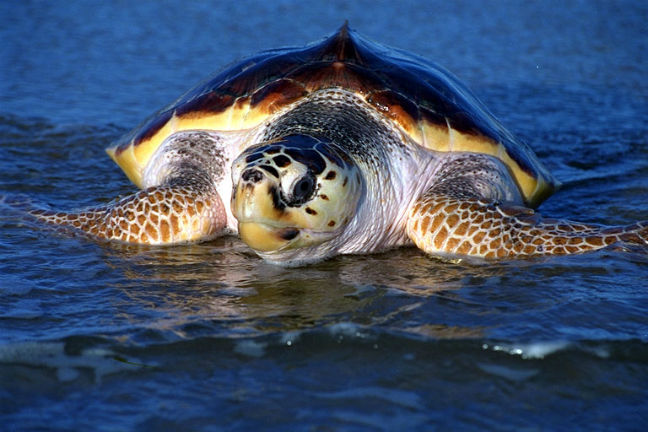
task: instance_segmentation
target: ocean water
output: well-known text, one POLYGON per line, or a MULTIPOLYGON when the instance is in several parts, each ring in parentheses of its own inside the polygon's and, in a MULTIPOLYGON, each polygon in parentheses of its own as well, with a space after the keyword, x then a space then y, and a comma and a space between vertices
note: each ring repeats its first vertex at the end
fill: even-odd
MULTIPOLYGON (((345 256, 296 270, 266 265, 236 238, 228 237, 197 245, 163 248, 100 244, 32 227, 6 208, 0 208, 0 430, 39 430, 277 430, 645 430, 648 426, 648 256, 640 251, 606 250, 587 255, 474 265, 441 263, 410 247, 366 256, 345 256)), ((71 209, 102 203, 135 190, 102 150, 149 115, 222 66, 262 49, 304 44, 330 34, 347 19, 353 28, 376 40, 438 61, 465 81, 514 134, 522 137, 564 184, 540 209, 543 214, 611 225, 648 219, 648 39, 645 35, 648 9, 643 2, 549 1, 540 2, 431 1, 398 5, 393 2, 179 2, 7 2, 0 4, 0 194, 25 195, 55 208, 71 209)))

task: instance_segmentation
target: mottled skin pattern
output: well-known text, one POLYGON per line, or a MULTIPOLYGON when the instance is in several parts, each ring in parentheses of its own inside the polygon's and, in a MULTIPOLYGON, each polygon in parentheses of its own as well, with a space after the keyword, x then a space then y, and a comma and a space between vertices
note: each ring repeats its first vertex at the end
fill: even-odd
POLYGON ((99 239, 116 240, 132 243, 153 244, 174 244, 199 240, 207 240, 216 236, 224 229, 225 212, 222 202, 217 195, 208 195, 204 190, 190 186, 179 186, 152 187, 136 193, 107 206, 87 209, 78 213, 54 212, 43 210, 34 210, 29 213, 44 222, 77 229, 99 239))
POLYGON ((457 155, 443 163, 436 175, 436 181, 421 197, 411 209, 407 225, 407 233, 416 246, 431 254, 448 258, 475 257, 488 259, 543 255, 561 255, 591 251, 616 243, 648 244, 648 223, 638 223, 622 227, 610 227, 544 218, 532 209, 522 206, 520 197, 514 187, 508 186, 506 169, 494 159, 483 155, 457 155))
POLYGON ((577 223, 566 220, 545 219, 531 209, 520 207, 506 207, 483 199, 456 197, 451 194, 438 194, 432 189, 422 197, 411 210, 407 228, 408 233, 416 246, 430 254, 450 258, 475 257, 488 259, 546 255, 561 255, 579 253, 596 250, 615 243, 623 243, 645 245, 648 238, 648 223, 638 223, 622 227, 610 227, 577 223))
POLYGON ((63 227, 75 229, 100 239, 115 240, 132 243, 155 244, 173 244, 211 239, 223 233, 227 223, 226 208, 216 187, 224 180, 226 171, 223 147, 219 135, 202 131, 191 131, 176 134, 168 139, 166 145, 161 146, 144 180, 152 185, 141 191, 104 206, 87 209, 77 213, 40 210, 28 211, 31 215, 44 222, 63 227))

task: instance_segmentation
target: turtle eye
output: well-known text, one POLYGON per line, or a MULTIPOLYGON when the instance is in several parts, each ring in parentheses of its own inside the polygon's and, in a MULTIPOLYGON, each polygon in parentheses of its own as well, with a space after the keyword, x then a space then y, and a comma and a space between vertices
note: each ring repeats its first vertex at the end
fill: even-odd
POLYGON ((311 173, 307 173, 307 174, 297 180, 292 188, 292 191, 289 204, 291 206, 301 205, 310 200, 314 193, 315 189, 315 177, 311 173))

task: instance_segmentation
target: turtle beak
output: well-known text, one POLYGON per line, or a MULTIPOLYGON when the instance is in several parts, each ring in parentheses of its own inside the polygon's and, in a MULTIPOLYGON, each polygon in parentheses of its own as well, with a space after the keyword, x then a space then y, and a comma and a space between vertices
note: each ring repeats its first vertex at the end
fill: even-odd
POLYGON ((296 227, 304 221, 295 220, 295 215, 285 211, 287 206, 281 201, 278 183, 256 168, 250 168, 242 173, 241 178, 232 196, 232 212, 238 221, 239 235, 243 241, 255 250, 265 252, 281 250, 287 248, 299 238, 300 230, 296 227))
POLYGON ((240 222, 238 228, 241 239, 252 248, 258 251, 265 252, 284 250, 288 247, 292 240, 298 236, 300 231, 295 228, 277 228, 263 223, 255 222, 240 222))

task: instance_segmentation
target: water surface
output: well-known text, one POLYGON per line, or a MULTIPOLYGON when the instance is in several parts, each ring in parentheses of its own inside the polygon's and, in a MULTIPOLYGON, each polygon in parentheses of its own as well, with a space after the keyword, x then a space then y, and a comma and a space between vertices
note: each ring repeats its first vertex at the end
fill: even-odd
MULTIPOLYGON (((223 238, 205 244, 167 248, 99 244, 32 228, 4 208, 0 217, 0 421, 9 430, 426 430, 441 429, 642 430, 648 422, 648 258, 643 253, 608 250, 586 255, 479 265, 441 263, 410 247, 371 256, 344 256, 301 269, 285 269, 265 264, 236 238, 223 238)), ((562 189, 541 207, 543 214, 611 225, 648 219, 648 108, 646 7, 638 2, 494 2, 426 2, 393 8, 392 2, 265 3, 83 2, 27 2, 1 5, 0 86, 0 193, 23 194, 56 208, 73 208, 107 202, 134 189, 103 151, 112 141, 216 69, 260 49, 303 44, 327 35, 349 18, 352 27, 374 39, 438 61, 464 80, 515 134, 523 137, 564 184, 562 189)))

